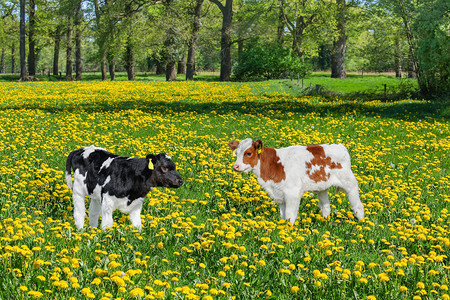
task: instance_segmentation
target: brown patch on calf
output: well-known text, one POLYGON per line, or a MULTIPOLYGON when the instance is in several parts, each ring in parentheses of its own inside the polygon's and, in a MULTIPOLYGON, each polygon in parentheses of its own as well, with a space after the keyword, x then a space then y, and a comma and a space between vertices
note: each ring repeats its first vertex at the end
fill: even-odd
POLYGON ((263 147, 260 157, 261 164, 260 169, 260 174, 261 178, 265 181, 272 180, 276 183, 280 182, 286 179, 286 175, 285 173, 283 164, 280 162, 275 149, 266 147, 263 147))
POLYGON ((257 164, 259 159, 259 155, 257 154, 257 150, 255 144, 255 142, 253 142, 251 147, 250 147, 244 151, 243 158, 243 163, 249 165, 253 168, 257 164))
POLYGON ((330 178, 330 174, 326 172, 325 168, 328 166, 331 169, 342 169, 342 164, 333 162, 330 157, 326 156, 323 147, 319 145, 308 145, 306 149, 313 154, 313 158, 310 162, 306 162, 307 174, 309 178, 316 182, 322 181, 326 181, 330 178), (311 173, 313 166, 319 166, 319 169, 311 173))

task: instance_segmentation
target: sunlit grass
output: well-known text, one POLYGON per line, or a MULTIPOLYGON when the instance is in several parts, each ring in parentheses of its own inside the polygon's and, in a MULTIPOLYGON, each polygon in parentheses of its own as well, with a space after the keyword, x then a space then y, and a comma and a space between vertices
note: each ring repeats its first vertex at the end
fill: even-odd
POLYGON ((40 82, 23 84, 5 83, 0 86, 0 271, 4 274, 0 283, 0 299, 36 298, 75 299, 157 298, 206 299, 226 298, 321 299, 449 299, 449 169, 449 123, 423 111, 430 103, 405 99, 394 103, 346 101, 339 98, 333 100, 316 97, 293 97, 268 87, 268 83, 246 84, 228 84, 197 82, 112 82, 56 83, 40 82), (331 192, 332 213, 329 219, 323 220, 317 205, 317 195, 306 193, 302 201, 299 216, 294 228, 279 220, 278 208, 260 187, 253 175, 232 173, 233 157, 227 145, 228 141, 247 137, 261 138, 267 146, 280 147, 296 144, 341 143, 346 145, 352 156, 353 169, 358 179, 366 214, 364 221, 356 223, 344 194, 331 192), (151 192, 144 203, 142 214, 143 229, 140 233, 131 226, 127 216, 119 213, 114 214, 115 228, 104 231, 86 227, 78 232, 73 224, 71 196, 64 182, 63 171, 67 154, 78 147, 94 144, 122 155, 141 157, 148 153, 167 152, 173 159, 186 184, 176 190, 157 188, 151 192), (252 93, 267 88, 267 93, 252 93))

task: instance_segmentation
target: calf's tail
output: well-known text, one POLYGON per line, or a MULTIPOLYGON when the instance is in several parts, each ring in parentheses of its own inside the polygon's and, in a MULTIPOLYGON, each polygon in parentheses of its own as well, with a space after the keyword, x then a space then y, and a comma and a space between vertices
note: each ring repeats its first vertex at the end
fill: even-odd
POLYGON ((68 156, 66 162, 66 175, 65 173, 66 181, 67 185, 70 190, 72 190, 73 186, 72 173, 71 175, 72 165, 72 159, 76 152, 77 151, 72 151, 68 156))

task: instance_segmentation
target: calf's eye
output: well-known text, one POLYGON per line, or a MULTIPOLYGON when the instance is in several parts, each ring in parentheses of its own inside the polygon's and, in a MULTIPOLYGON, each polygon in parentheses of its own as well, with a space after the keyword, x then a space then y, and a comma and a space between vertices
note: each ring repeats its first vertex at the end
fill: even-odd
POLYGON ((245 155, 247 156, 251 156, 251 152, 247 152, 245 155))
POLYGON ((164 173, 165 173, 169 170, 165 167, 161 167, 161 171, 164 173))

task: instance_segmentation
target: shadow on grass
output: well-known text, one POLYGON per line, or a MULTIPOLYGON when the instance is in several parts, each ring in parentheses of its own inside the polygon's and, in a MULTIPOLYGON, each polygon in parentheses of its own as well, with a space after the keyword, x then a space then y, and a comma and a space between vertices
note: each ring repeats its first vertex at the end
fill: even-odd
POLYGON ((359 102, 351 100, 347 101, 328 101, 323 98, 311 98, 312 102, 299 102, 297 97, 266 96, 264 101, 259 101, 211 102, 198 103, 186 101, 163 102, 159 101, 124 101, 111 103, 104 101, 92 103, 65 104, 63 101, 56 106, 50 107, 45 104, 33 104, 17 106, 5 106, 0 109, 37 109, 53 113, 74 112, 108 112, 139 109, 144 112, 163 114, 190 112, 201 114, 210 114, 214 112, 218 114, 242 114, 258 115, 280 119, 286 119, 291 118, 291 114, 304 115, 315 112, 318 116, 337 115, 346 115, 350 114, 406 120, 417 120, 426 118, 437 119, 449 119, 448 106, 445 102, 405 101, 397 101, 381 103, 375 103, 359 102))

